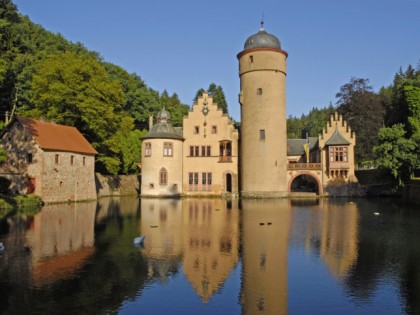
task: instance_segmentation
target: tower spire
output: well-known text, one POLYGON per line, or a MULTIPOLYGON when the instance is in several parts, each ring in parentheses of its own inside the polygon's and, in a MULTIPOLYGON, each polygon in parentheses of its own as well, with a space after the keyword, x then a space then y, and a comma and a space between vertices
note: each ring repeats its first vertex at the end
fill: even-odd
POLYGON ((261 25, 260 30, 264 30, 264 12, 262 15, 261 21, 261 25))

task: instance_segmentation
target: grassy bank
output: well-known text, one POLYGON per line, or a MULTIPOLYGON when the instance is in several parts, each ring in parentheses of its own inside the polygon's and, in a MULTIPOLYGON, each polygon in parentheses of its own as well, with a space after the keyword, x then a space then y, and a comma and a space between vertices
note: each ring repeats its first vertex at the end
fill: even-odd
POLYGON ((34 196, 8 195, 0 194, 0 219, 7 215, 9 213, 13 211, 22 211, 28 214, 27 212, 34 213, 38 212, 42 205, 42 199, 38 196, 34 196))

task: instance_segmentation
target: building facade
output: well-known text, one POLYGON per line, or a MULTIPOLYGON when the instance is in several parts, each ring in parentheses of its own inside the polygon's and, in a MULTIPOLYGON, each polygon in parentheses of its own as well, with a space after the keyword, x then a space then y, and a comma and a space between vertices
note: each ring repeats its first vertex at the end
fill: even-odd
POLYGON ((219 109, 209 94, 205 93, 199 97, 183 121, 182 130, 177 130, 170 125, 170 121, 165 121, 163 129, 161 113, 157 116, 157 123, 143 139, 142 150, 142 196, 221 196, 225 194, 240 195, 245 198, 276 198, 302 194, 309 195, 325 195, 329 193, 327 187, 336 184, 344 186, 356 180, 354 173, 354 159, 355 135, 340 115, 335 113, 327 123, 321 135, 304 139, 287 139, 286 116, 286 61, 288 54, 283 50, 277 37, 266 32, 262 24, 260 30, 246 40, 243 51, 238 54, 240 85, 239 101, 241 110, 241 127, 239 133, 228 116, 219 109), (165 143, 172 149, 170 157, 165 157, 165 143), (167 133, 156 131, 166 129, 167 133), (161 179, 168 179, 167 183, 161 179))
POLYGON ((168 196, 176 197, 182 195, 183 183, 183 143, 184 139, 181 133, 176 130, 170 123, 170 113, 163 108, 157 115, 157 123, 151 127, 148 134, 142 138, 142 162, 141 167, 142 171, 141 194, 145 196, 163 197, 168 196))
POLYGON ((238 131, 229 118, 217 105, 207 93, 203 94, 192 107, 190 111, 183 121, 183 134, 185 138, 183 160, 183 189, 184 195, 190 196, 199 195, 222 195, 225 193, 238 193, 238 131))
POLYGON ((229 117, 222 112, 207 93, 202 94, 184 119, 182 128, 176 129, 170 124, 170 113, 163 108, 157 115, 157 123, 151 127, 149 132, 142 140, 142 174, 141 195, 153 197, 200 196, 220 196, 226 193, 233 194, 238 194, 238 132, 229 117))
POLYGON ((21 117, 17 117, 1 133, 1 145, 7 153, 7 159, 0 169, 1 175, 11 181, 11 191, 15 193, 39 195, 44 202, 55 202, 89 200, 96 200, 96 194, 94 166, 96 151, 75 127, 60 125, 55 123, 21 117))

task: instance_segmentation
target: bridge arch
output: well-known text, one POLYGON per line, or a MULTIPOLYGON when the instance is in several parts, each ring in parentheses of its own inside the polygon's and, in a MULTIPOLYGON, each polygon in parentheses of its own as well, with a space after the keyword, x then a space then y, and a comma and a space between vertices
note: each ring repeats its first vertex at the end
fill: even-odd
POLYGON ((313 192, 319 195, 323 195, 323 189, 321 181, 317 175, 310 172, 299 172, 294 174, 293 174, 290 180, 288 185, 289 193, 296 192, 313 192))

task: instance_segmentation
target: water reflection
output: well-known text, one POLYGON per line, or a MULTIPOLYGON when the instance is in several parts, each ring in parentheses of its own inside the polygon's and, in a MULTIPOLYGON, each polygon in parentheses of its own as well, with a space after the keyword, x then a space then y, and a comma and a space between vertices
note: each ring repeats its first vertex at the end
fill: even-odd
POLYGON ((9 232, 5 241, 7 250, 5 257, 10 278, 30 286, 42 286, 56 281, 74 277, 94 251, 94 221, 97 202, 89 203, 49 205, 33 217, 19 216, 8 219, 9 232), (20 276, 15 276, 18 269, 20 276))
MULTIPOLYGON (((320 200, 317 204, 311 208, 304 226, 306 226, 305 241, 305 248, 308 250, 313 250, 320 255, 334 277, 341 279, 345 277, 357 258, 358 228, 358 220, 359 218, 357 205, 355 202, 331 203, 324 200, 320 200)), ((300 217, 302 208, 294 212, 295 215, 300 217)), ((302 220, 298 221, 302 224, 302 220)))
POLYGON ((85 313, 105 314, 143 311, 148 314, 160 314, 173 308, 182 309, 182 314, 220 314, 230 306, 231 314, 325 314, 368 314, 377 311, 384 314, 418 314, 420 310, 420 250, 419 245, 420 213, 399 203, 377 200, 308 200, 299 202, 288 200, 242 200, 240 207, 236 201, 228 202, 217 199, 142 199, 128 198, 102 198, 98 202, 47 206, 34 216, 16 216, 0 221, 0 240, 8 248, 0 257, 0 313, 16 314, 33 313, 73 313, 81 310, 85 313), (133 238, 140 235, 146 236, 143 249, 133 246, 133 238), (162 292, 169 287, 176 288, 168 294, 176 297, 161 299, 162 292), (175 291, 183 287, 182 299, 175 291), (127 311, 129 301, 133 301, 133 309, 127 311))
POLYGON ((204 302, 207 302, 212 295, 219 290, 238 261, 239 229, 239 216, 237 203, 229 209, 227 209, 225 200, 184 200, 184 229, 183 246, 184 250, 183 265, 186 276, 192 285, 194 289, 204 302))
POLYGON ((243 200, 241 204, 242 216, 241 224, 242 246, 242 262, 243 266, 242 277, 241 302, 243 309, 243 314, 287 314, 287 264, 288 240, 291 215, 289 208, 288 200, 243 200))
POLYGON ((166 280, 166 273, 165 268, 168 260, 177 261, 182 261, 183 271, 186 277, 195 291, 200 297, 203 302, 207 302, 212 295, 222 286, 227 277, 238 261, 239 229, 238 224, 239 216, 237 203, 228 209, 225 201, 217 199, 205 200, 186 199, 182 200, 158 199, 141 199, 142 218, 140 224, 140 233, 145 236, 143 255, 149 259, 149 275, 157 273, 161 279, 166 280))

